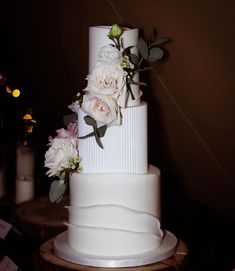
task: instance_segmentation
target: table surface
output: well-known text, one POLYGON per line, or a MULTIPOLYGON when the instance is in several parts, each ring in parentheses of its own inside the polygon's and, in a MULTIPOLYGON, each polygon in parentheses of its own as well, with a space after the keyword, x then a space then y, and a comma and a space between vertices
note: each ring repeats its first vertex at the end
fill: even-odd
POLYGON ((48 196, 38 198, 22 203, 17 206, 13 212, 12 218, 13 222, 19 229, 23 234, 33 239, 37 239, 44 242, 49 239, 66 230, 66 226, 63 222, 68 220, 68 212, 64 206, 69 205, 69 200, 68 196, 63 197, 62 201, 58 203, 51 203, 48 196))
MULTIPOLYGON (((60 258, 53 254, 53 248, 54 238, 47 241, 41 245, 40 250, 40 254, 44 262, 44 267, 47 262, 47 264, 56 266, 56 270, 69 270, 92 271, 119 271, 117 270, 124 271, 142 271, 165 270, 180 270, 184 263, 188 252, 187 246, 185 244, 182 240, 179 240, 175 254, 171 257, 164 260, 160 262, 143 266, 122 268, 113 268, 91 267, 77 264, 66 261, 60 258)), ((53 270, 51 267, 49 270, 53 270)))

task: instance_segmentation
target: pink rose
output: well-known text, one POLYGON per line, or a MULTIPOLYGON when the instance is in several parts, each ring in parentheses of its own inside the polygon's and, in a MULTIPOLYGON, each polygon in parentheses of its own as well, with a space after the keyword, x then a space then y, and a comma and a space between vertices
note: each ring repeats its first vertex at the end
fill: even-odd
POLYGON ((57 130, 56 129, 57 134, 56 138, 76 138, 77 136, 78 130, 77 123, 73 122, 70 122, 67 127, 67 129, 62 128, 57 130))

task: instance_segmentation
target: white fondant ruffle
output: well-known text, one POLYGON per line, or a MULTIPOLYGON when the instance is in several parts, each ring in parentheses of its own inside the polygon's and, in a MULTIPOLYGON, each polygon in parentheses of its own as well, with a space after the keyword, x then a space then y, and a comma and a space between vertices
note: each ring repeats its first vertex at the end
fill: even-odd
POLYGON ((74 173, 70 175, 70 205, 83 207, 95 205, 107 205, 112 204, 121 206, 142 212, 148 213, 160 219, 161 215, 161 199, 160 176, 160 170, 150 164, 147 174, 96 174, 74 173))
POLYGON ((130 231, 134 232, 151 233, 158 235, 160 237, 162 236, 162 232, 160 228, 160 223, 157 218, 150 214, 137 211, 121 206, 111 205, 100 205, 96 206, 85 207, 71 206, 67 206, 69 213, 69 224, 80 226, 113 229, 130 231))

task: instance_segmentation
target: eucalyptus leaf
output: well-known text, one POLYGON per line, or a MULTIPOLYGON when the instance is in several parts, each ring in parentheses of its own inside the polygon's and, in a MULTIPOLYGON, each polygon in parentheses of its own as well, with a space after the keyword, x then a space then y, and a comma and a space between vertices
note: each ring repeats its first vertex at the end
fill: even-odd
POLYGON ((107 125, 102 126, 98 128, 97 129, 97 124, 95 120, 91 117, 88 115, 84 117, 84 119, 85 123, 92 126, 94 131, 84 136, 79 137, 79 139, 83 139, 91 136, 95 136, 96 141, 99 146, 103 149, 103 146, 101 142, 100 137, 102 137, 104 136, 107 129, 107 125))
POLYGON ((170 38, 164 37, 160 38, 153 44, 155 45, 159 45, 170 41, 170 38))
POLYGON ((74 113, 66 115, 63 117, 63 122, 65 126, 69 126, 67 125, 71 122, 76 122, 77 118, 77 115, 74 113))
POLYGON ((131 53, 131 48, 133 48, 133 46, 128 46, 130 47, 126 47, 123 51, 123 56, 128 55, 132 54, 131 53))
POLYGON ((60 202, 66 190, 66 184, 63 182, 59 180, 56 180, 52 182, 51 185, 49 194, 49 198, 51 202, 58 202, 56 203, 60 202))
POLYGON ((99 137, 103 137, 105 134, 107 129, 107 125, 103 125, 105 126, 102 126, 98 128, 97 127, 97 132, 99 136, 99 137))
POLYGON ((84 136, 80 136, 79 139, 84 139, 95 135, 95 132, 92 132, 84 136))
POLYGON ((144 39, 140 38, 137 44, 137 47, 140 53, 143 57, 145 59, 148 57, 149 53, 148 45, 145 41, 144 39))
POLYGON ((154 62, 162 58, 164 54, 164 51, 162 49, 155 47, 154 47, 150 49, 149 57, 147 59, 148 61, 153 62, 154 62))
POLYGON ((88 115, 87 114, 84 118, 85 123, 88 125, 90 125, 94 127, 94 129, 97 128, 97 124, 95 120, 91 117, 88 115))
POLYGON ((138 65, 138 56, 135 54, 130 54, 129 57, 130 61, 136 66, 138 65))
POLYGON ((149 37, 148 41, 152 43, 156 41, 157 39, 157 30, 155 29, 151 30, 150 30, 148 34, 149 37))
POLYGON ((101 141, 99 136, 98 133, 95 133, 95 137, 96 141, 99 146, 99 147, 103 149, 104 148, 101 141))

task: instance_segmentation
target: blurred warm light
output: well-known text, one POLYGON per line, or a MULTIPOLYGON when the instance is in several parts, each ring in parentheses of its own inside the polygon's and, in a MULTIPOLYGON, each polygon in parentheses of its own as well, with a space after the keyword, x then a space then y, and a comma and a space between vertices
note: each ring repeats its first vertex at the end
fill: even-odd
POLYGON ((26 111, 25 116, 24 114, 23 119, 25 123, 25 132, 29 135, 31 135, 33 132, 34 125, 36 124, 36 120, 32 118, 32 116, 33 110, 30 108, 29 107, 26 111))
POLYGON ((32 116, 29 114, 25 114, 23 118, 23 120, 32 120, 32 116))
POLYGON ((6 86, 6 90, 8 94, 9 92, 9 94, 13 92, 12 91, 10 87, 8 86, 6 86))
POLYGON ((12 89, 7 82, 7 80, 5 76, 1 74, 0 75, 0 87, 1 85, 4 86, 5 89, 7 93, 12 95, 12 96, 16 98, 20 96, 21 94, 20 90, 18 89, 16 89, 12 90, 12 89))
POLYGON ((33 130, 33 125, 28 125, 30 126, 27 126, 26 132, 29 134, 32 134, 33 130))
POLYGON ((15 97, 19 97, 20 95, 20 90, 16 89, 15 88, 12 92, 12 96, 15 97))
POLYGON ((0 74, 0 84, 2 85, 6 83, 6 77, 4 75, 0 74))

